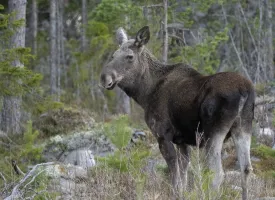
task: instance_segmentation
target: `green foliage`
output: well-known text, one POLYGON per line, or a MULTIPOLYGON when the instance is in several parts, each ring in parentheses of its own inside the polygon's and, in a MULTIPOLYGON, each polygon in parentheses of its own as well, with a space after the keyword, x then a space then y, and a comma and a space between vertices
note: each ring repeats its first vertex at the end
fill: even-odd
POLYGON ((271 157, 275 158, 275 150, 265 145, 260 145, 256 147, 257 148, 252 149, 254 154, 262 158, 266 159, 271 157))
MULTIPOLYGON (((115 24, 115 26, 120 27, 118 26, 123 26, 130 22, 138 23, 136 21, 136 20, 131 20, 134 16, 137 20, 139 18, 140 19, 142 15, 142 11, 140 7, 133 4, 132 1, 128 0, 102 0, 101 2, 90 15, 91 18, 96 21, 105 23, 106 24, 113 28, 115 24), (127 18, 125 18, 125 16, 129 17, 127 22, 127 18)), ((135 24, 129 25, 131 24, 127 25, 132 26, 135 24)))
POLYGON ((29 161, 33 163, 35 163, 41 160, 41 158, 42 148, 34 145, 36 140, 37 140, 39 133, 37 130, 33 130, 32 123, 31 121, 28 121, 25 129, 26 129, 23 135, 22 148, 20 155, 20 157, 23 157, 28 158, 29 161))
POLYGON ((146 164, 147 160, 150 155, 150 151, 148 149, 145 145, 139 144, 139 145, 131 149, 122 149, 118 150, 112 155, 110 155, 106 157, 98 157, 96 158, 97 162, 101 163, 102 167, 105 166, 113 170, 119 171, 121 173, 127 173, 131 174, 134 178, 136 189, 137 199, 141 200, 142 199, 143 199, 144 188, 146 180, 146 175, 142 170, 146 164))
POLYGON ((260 161, 255 163, 255 169, 256 173, 268 179, 272 179, 275 180, 275 170, 274 172, 275 166, 275 150, 267 146, 261 144, 261 145, 258 146, 252 149, 252 154, 261 158, 261 160, 260 161))
MULTIPOLYGON (((28 92, 39 84, 42 77, 41 75, 33 72, 25 67, 24 65, 27 65, 33 57, 31 54, 31 48, 26 48, 13 46, 10 43, 11 38, 18 27, 25 25, 24 24, 24 20, 10 20, 16 13, 11 13, 9 14, 1 14, 0 27, 0 39, 1 43, 0 52, 0 96, 9 95, 14 95, 12 96, 20 95, 24 94, 28 92)), ((0 7, 3 8, 3 6, 0 7)))
POLYGON ((131 172, 138 173, 138 169, 141 169, 144 165, 146 160, 150 154, 150 152, 144 146, 140 145, 139 146, 134 148, 130 150, 126 150, 126 149, 117 151, 113 154, 103 158, 99 157, 97 159, 100 163, 104 163, 105 164, 109 167, 120 171, 121 172, 131 172))
POLYGON ((220 61, 217 51, 220 44, 227 41, 228 40, 228 36, 227 35, 228 30, 226 27, 223 31, 219 32, 214 36, 206 36, 205 39, 201 42, 194 46, 185 46, 182 51, 183 51, 184 59, 196 69, 200 71, 205 74, 211 74, 215 73, 217 68, 218 68, 220 61))
POLYGON ((257 95, 265 95, 263 94, 267 93, 267 91, 266 84, 262 83, 259 83, 255 85, 255 88, 257 95))
POLYGON ((48 96, 46 97, 41 99, 34 102, 34 110, 31 112, 36 116, 49 111, 57 109, 64 108, 64 104, 61 102, 53 101, 52 98, 53 100, 52 96, 48 96))
MULTIPOLYGON (((4 145, 0 146, 0 157, 5 159, 0 159, 1 172, 6 175, 7 182, 13 181, 19 175, 15 175, 11 165, 11 160, 15 160, 17 164, 23 172, 26 172, 28 165, 32 165, 36 163, 41 162, 41 154, 43 149, 36 144, 39 135, 38 131, 34 130, 33 131, 32 122, 28 121, 25 127, 25 131, 23 135, 20 135, 13 138, 0 138, 4 145)), ((0 188, 3 183, 1 178, 0 179, 0 188)))
POLYGON ((129 126, 129 119, 127 115, 121 115, 117 117, 109 123, 106 123, 104 126, 104 130, 107 136, 114 145, 120 150, 121 150, 124 148, 128 145, 132 135, 132 131, 130 127, 129 126))
POLYGON ((141 170, 145 165, 149 156, 150 156, 150 152, 148 148, 145 144, 141 143, 138 144, 134 147, 127 147, 131 138, 132 133, 129 127, 129 118, 125 115, 121 115, 116 118, 111 122, 104 125, 104 130, 106 134, 110 140, 117 148, 117 149, 113 154, 106 157, 98 157, 96 158, 98 162, 112 169, 117 170, 122 173, 129 173, 135 177, 137 199, 142 199, 146 176, 141 170))

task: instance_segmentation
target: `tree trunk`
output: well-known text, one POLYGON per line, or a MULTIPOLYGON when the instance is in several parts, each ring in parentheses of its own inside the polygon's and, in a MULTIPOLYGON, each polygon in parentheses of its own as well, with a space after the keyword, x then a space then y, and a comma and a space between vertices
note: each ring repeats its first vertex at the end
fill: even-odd
POLYGON ((164 15, 163 20, 163 46, 162 59, 164 63, 167 63, 168 47, 168 39, 167 22, 167 8, 168 0, 163 0, 164 15))
POLYGON ((56 27, 56 19, 57 1, 55 0, 50 0, 50 89, 51 95, 55 95, 57 91, 57 65, 57 50, 56 39, 57 34, 56 27))
MULTIPOLYGON (((5 132, 14 134, 18 134, 22 133, 20 121, 21 123, 21 97, 19 96, 4 96, 3 103, 3 105, 1 115, 1 129, 5 132)), ((15 16, 11 19, 11 24, 13 20, 14 21, 22 19, 25 20, 26 18, 26 0, 9 0, 9 12, 15 12, 15 16)), ((10 44, 10 48, 18 48, 25 47, 25 21, 24 24, 16 29, 12 37, 11 38, 10 44)), ((15 60, 13 63, 14 68, 15 67, 23 67, 23 65, 19 60, 15 60)))
POLYGON ((272 35, 273 37, 272 30, 272 21, 273 23, 272 16, 272 3, 270 0, 266 0, 266 20, 267 33, 266 33, 267 53, 267 64, 266 69, 268 73, 267 74, 269 80, 265 80, 268 81, 270 81, 274 79, 274 72, 273 55, 273 40, 272 35))
POLYGON ((115 89, 116 95, 116 99, 117 97, 116 102, 117 100, 116 107, 116 113, 123 114, 131 114, 130 98, 126 95, 126 93, 119 88, 118 87, 115 89))
POLYGON ((86 30, 87 22, 87 0, 82 0, 82 22, 81 37, 81 49, 83 53, 86 50, 87 46, 86 30))
POLYGON ((37 0, 32 0, 32 7, 31 12, 32 10, 31 17, 31 26, 32 32, 31 30, 32 37, 31 35, 32 41, 32 52, 35 56, 37 53, 37 34, 38 16, 37 12, 38 14, 37 7, 37 0))
POLYGON ((61 48, 60 57, 60 65, 61 63, 60 70, 60 74, 63 74, 64 80, 64 87, 68 86, 67 85, 67 69, 65 61, 65 52, 64 39, 65 41, 64 32, 64 4, 60 4, 60 19, 61 23, 59 29, 60 27, 60 37, 61 35, 60 42, 60 50, 61 48))
POLYGON ((57 58, 57 66, 56 70, 57 76, 57 101, 60 101, 61 91, 61 37, 62 39, 61 27, 63 23, 61 20, 62 20, 60 11, 61 9, 62 3, 61 1, 57 1, 56 18, 57 19, 56 22, 57 22, 56 24, 57 28, 56 26, 57 37, 56 42, 57 48, 56 46, 57 52, 56 56, 57 58))

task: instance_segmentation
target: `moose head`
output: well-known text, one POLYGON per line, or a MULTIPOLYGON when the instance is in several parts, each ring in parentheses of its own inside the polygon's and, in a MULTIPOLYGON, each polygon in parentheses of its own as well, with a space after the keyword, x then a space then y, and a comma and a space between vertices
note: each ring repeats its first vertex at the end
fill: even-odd
POLYGON ((114 53, 110 61, 103 69, 101 75, 101 85, 106 89, 111 90, 117 85, 124 81, 130 81, 142 74, 142 66, 140 63, 140 57, 145 45, 149 41, 150 37, 149 27, 145 26, 138 31, 136 35, 135 39, 128 39, 126 32, 123 28, 119 28, 116 33, 116 37, 119 47, 114 53))

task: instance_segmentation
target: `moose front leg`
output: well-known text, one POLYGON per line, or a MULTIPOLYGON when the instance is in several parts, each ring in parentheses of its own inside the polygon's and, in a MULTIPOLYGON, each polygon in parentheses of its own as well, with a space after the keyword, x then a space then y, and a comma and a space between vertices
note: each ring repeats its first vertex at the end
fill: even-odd
POLYGON ((164 139, 163 137, 159 137, 158 140, 159 147, 160 151, 166 162, 168 166, 169 174, 170 178, 173 188, 173 198, 175 198, 179 191, 179 188, 177 187, 180 187, 179 182, 179 177, 180 179, 178 165, 177 153, 172 142, 164 139))

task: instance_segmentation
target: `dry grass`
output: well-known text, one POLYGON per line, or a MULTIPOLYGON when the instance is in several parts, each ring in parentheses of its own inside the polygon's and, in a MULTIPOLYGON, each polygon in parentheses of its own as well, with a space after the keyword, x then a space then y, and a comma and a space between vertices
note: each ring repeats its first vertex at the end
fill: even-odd
MULTIPOLYGON (((136 172, 123 172, 113 169, 106 165, 103 165, 95 167, 89 172, 89 179, 85 181, 86 186, 85 197, 83 195, 83 190, 75 193, 73 199, 111 200, 115 199, 126 200, 139 200, 143 199, 154 200, 164 200, 171 199, 172 195, 171 190, 172 188, 168 180, 167 170, 163 165, 163 159, 161 162, 157 163, 153 170, 148 170, 148 168, 136 169, 136 172)), ((240 173, 236 171, 227 172, 226 180, 224 182, 219 191, 213 191, 210 186, 212 177, 211 173, 206 170, 203 155, 200 151, 195 148, 192 151, 192 162, 189 171, 189 179, 188 190, 185 194, 185 198, 188 200, 236 200, 241 199, 241 192, 240 173)), ((253 200, 260 197, 271 196, 275 196, 275 189, 274 180, 270 179, 263 179, 253 174, 250 179, 249 195, 249 199, 253 200)))

